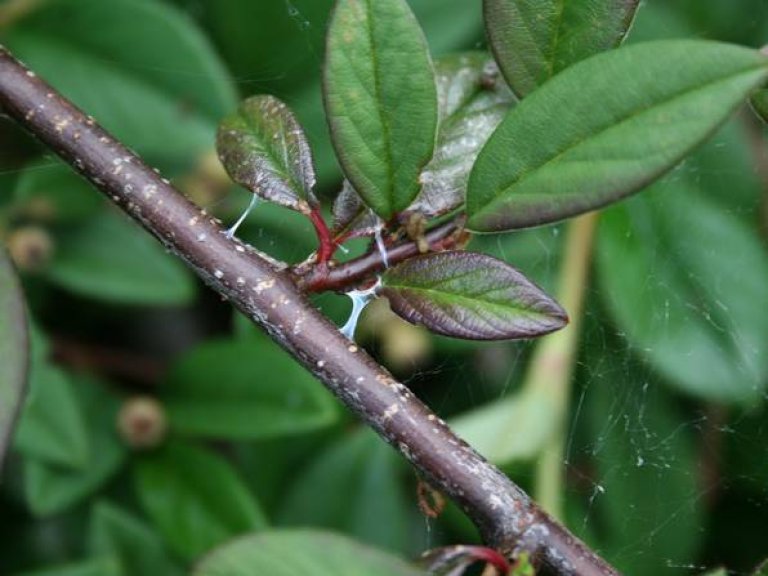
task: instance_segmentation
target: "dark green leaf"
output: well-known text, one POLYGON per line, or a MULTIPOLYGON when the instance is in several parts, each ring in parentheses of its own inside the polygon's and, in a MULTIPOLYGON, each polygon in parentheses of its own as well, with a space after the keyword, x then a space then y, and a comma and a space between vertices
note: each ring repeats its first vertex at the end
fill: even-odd
POLYGON ((341 574, 373 576, 427 576, 424 572, 416 569, 395 557, 355 542, 345 537, 326 533, 306 530, 270 531, 269 532, 240 539, 213 552, 202 561, 193 572, 193 576, 252 576, 257 573, 272 576, 295 576, 299 574, 310 576, 337 576, 341 574))
POLYGON ((84 378, 78 378, 75 388, 78 394, 78 400, 86 417, 91 448, 87 460, 80 469, 65 468, 30 457, 25 460, 24 467, 26 497, 31 510, 37 515, 46 516, 64 511, 95 492, 118 471, 125 459, 126 453, 116 434, 117 399, 106 390, 106 384, 89 380, 84 378))
POLYGON ((421 192, 409 209, 431 216, 447 213, 464 203, 469 175, 479 152, 514 102, 514 98, 505 83, 498 76, 498 70, 490 57, 481 52, 471 52, 445 57, 437 61, 435 67, 437 80, 440 116, 440 125, 437 145, 432 159, 420 176, 421 192))
POLYGON ((311 151, 304 132, 293 114, 285 104, 273 96, 254 96, 244 101, 240 106, 237 113, 223 120, 219 128, 217 140, 217 150, 222 163, 234 181, 265 199, 306 214, 319 204, 312 190, 315 184, 315 175, 311 151))
POLYGON ((25 572, 16 576, 122 576, 119 565, 116 559, 106 558, 99 558, 99 559, 73 564, 31 572, 25 572))
POLYGON ((4 249, 0 246, 0 456, 0 471, 2 471, 4 458, 20 408, 24 399, 27 385, 29 357, 29 344, 27 322, 24 300, 17 276, 4 249))
POLYGON ((640 0, 484 0, 484 10, 485 22, 491 46, 503 73, 513 90, 522 97, 533 91, 553 76, 573 64, 600 52, 618 46, 627 34, 640 0))
POLYGON ((53 220, 68 222, 78 222, 95 215, 102 202, 100 194, 87 182, 64 163, 45 161, 26 167, 19 178, 15 188, 15 199, 23 207, 41 203, 45 203, 43 209, 50 210, 50 216, 53 220))
POLYGON ((754 94, 751 100, 752 107, 758 115, 763 121, 768 122, 768 89, 761 89, 754 94))
POLYGON ((660 184, 645 196, 606 212, 601 223, 597 250, 599 279, 613 316, 635 349, 674 384, 690 393, 712 399, 749 402, 762 396, 768 377, 768 357, 763 353, 768 336, 768 317, 756 311, 768 310, 768 259, 758 237, 740 220, 716 206, 678 178, 660 184))
POLYGON ((90 534, 91 553, 102 557, 113 558, 118 565, 118 575, 123 576, 153 575, 162 576, 179 576, 183 573, 170 559, 155 532, 143 522, 116 506, 107 502, 100 502, 94 507, 91 519, 90 534))
POLYGON ((46 364, 44 360, 35 359, 32 364, 30 375, 30 391, 21 416, 14 441, 14 447, 23 454, 43 466, 43 462, 62 467, 77 469, 84 468, 92 454, 92 450, 86 428, 86 420, 71 380, 65 373, 46 364))
POLYGON ((490 340, 528 338, 548 333, 563 327, 567 322, 567 316, 560 306, 516 270, 504 262, 486 255, 457 251, 424 254, 404 262, 385 272, 381 293, 389 299, 392 310, 408 321, 425 326, 436 333, 467 339, 490 340))
POLYGON ((329 425, 336 417, 335 402, 317 381, 290 357, 264 336, 254 334, 251 338, 228 341, 210 342, 186 355, 172 370, 166 386, 167 394, 165 400, 171 426, 175 430, 186 435, 246 439, 255 439, 302 433, 329 425))
POLYGON ((371 431, 363 430, 347 436, 323 452, 303 470, 286 496, 280 516, 281 523, 288 525, 321 527, 345 533, 369 544, 393 550, 402 550, 408 546, 408 513, 410 505, 405 498, 398 471, 399 461, 396 453, 371 431))
POLYGON ((482 40, 483 32, 482 7, 480 2, 461 0, 442 0, 438 2, 431 0, 407 0, 423 29, 433 55, 441 55, 469 49, 478 45, 482 40))
POLYGON ((330 24, 324 73, 324 93, 332 140, 345 174, 366 203, 385 220, 408 207, 419 192, 418 176, 433 154, 437 124, 437 98, 433 71, 425 39, 405 0, 378 2, 371 0, 338 0, 330 24))
POLYGON ((681 160, 690 150, 709 136, 768 74, 768 59, 753 50, 706 41, 678 40, 633 45, 592 57, 564 71, 513 109, 483 148, 470 176, 467 204, 470 228, 484 233, 548 223, 599 208, 643 188, 681 160))
POLYGON ((264 528, 267 522, 258 504, 230 464, 225 460, 211 452, 189 445, 176 443, 167 446, 155 453, 145 455, 137 463, 136 473, 137 491, 142 504, 172 549, 178 554, 190 560, 231 538, 249 531, 264 528))
POLYGON ((53 0, 42 5, 2 34, 2 41, 34 70, 131 146, 155 159, 179 162, 212 147, 216 122, 235 107, 235 91, 224 68, 205 39, 185 15, 165 3, 143 0, 111 0, 107 2, 94 2, 90 0, 53 0))
POLYGON ((78 294, 96 299, 126 304, 149 305, 179 305, 189 303, 195 294, 195 284, 185 267, 164 251, 161 245, 128 219, 110 210, 105 210, 88 222, 57 237, 56 254, 47 272, 47 277, 53 282, 78 294))

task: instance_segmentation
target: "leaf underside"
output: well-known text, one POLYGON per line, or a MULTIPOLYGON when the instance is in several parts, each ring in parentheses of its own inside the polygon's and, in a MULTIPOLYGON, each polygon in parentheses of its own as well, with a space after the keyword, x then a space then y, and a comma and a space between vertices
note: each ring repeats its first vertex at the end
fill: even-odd
POLYGON ((436 333, 465 339, 492 340, 529 338, 551 332, 563 327, 567 322, 567 316, 561 307, 519 272, 504 262, 486 255, 457 251, 449 251, 423 255, 410 259, 387 271, 383 278, 382 294, 388 298, 393 311, 410 322, 424 326, 436 333))
POLYGON ((605 206, 641 189, 678 163, 689 151, 709 136, 768 74, 768 59, 753 50, 714 42, 694 40, 648 42, 600 54, 565 70, 514 108, 497 129, 480 154, 471 174, 467 198, 468 228, 480 232, 493 232, 546 224, 605 206))
POLYGON ((223 165, 233 180, 264 199, 306 214, 319 203, 312 190, 316 180, 312 156, 308 141, 296 117, 284 103, 272 96, 262 95, 249 98, 241 104, 236 114, 225 119, 220 125, 217 137, 217 150, 223 165))

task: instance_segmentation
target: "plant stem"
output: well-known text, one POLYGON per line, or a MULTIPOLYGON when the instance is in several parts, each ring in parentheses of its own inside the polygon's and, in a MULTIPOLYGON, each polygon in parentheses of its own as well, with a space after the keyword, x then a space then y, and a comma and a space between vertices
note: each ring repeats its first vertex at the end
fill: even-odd
POLYGON ((487 543, 511 557, 526 551, 555 574, 578 576, 616 575, 617 571, 538 507, 524 492, 453 433, 450 428, 358 346, 346 339, 307 299, 295 285, 292 277, 255 249, 227 237, 218 222, 181 195, 143 161, 0 47, 0 107, 72 166, 183 261, 214 290, 254 321, 355 413, 407 459, 431 485, 456 501, 476 524, 487 543))
POLYGON ((535 497, 544 509, 557 518, 563 518, 563 503, 565 472, 563 467, 571 386, 582 323, 583 309, 594 236, 599 214, 594 212, 582 216, 569 223, 566 239, 566 249, 559 280, 558 301, 568 312, 571 322, 566 328, 544 339, 535 350, 524 386, 530 390, 535 390, 546 395, 551 403, 553 411, 551 416, 557 423, 554 434, 538 459, 536 470, 535 497))

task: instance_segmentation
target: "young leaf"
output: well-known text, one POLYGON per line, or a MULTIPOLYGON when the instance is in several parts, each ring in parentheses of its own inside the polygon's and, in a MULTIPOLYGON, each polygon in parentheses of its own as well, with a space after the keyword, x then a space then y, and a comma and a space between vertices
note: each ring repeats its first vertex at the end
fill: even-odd
POLYGON ((325 427, 336 419, 335 403, 310 374, 264 336, 255 334, 249 338, 229 341, 210 342, 186 355, 172 370, 164 388, 167 392, 164 399, 171 426, 175 431, 186 435, 233 439, 262 439, 303 433, 325 427))
POLYGON ((490 340, 529 338, 549 333, 563 327, 567 322, 567 316, 561 307, 515 269, 504 262, 486 255, 457 251, 424 254, 404 262, 385 272, 381 293, 388 298, 393 311, 410 322, 423 325, 434 332, 463 339, 490 340))
POLYGON ((107 502, 100 502, 95 505, 92 513, 89 534, 89 543, 91 554, 112 559, 119 567, 118 574, 123 576, 136 575, 180 576, 182 572, 171 560, 156 533, 143 522, 116 506, 107 502))
POLYGON ((326 109, 333 143, 345 174, 365 202, 384 220, 407 208, 419 192, 418 175, 430 159, 434 149, 438 113, 434 74, 425 39, 405 0, 338 0, 329 26, 324 77, 324 92, 326 109))
POLYGON ((380 225, 380 220, 368 207, 362 200, 349 181, 345 179, 340 192, 334 201, 333 208, 333 223, 335 235, 348 235, 352 237, 358 237, 373 236, 380 225))
POLYGON ((171 547, 176 553, 190 560, 231 538, 243 533, 265 527, 267 522, 258 504, 231 465, 220 457, 209 451, 186 444, 177 443, 169 445, 154 453, 144 455, 136 464, 136 488, 143 506, 171 547))
POLYGON ((239 539, 214 551, 201 562, 193 572, 193 576, 250 576, 258 574, 273 576, 338 576, 342 574, 374 576, 427 576, 425 572, 416 569, 398 558, 351 540, 346 537, 323 532, 306 530, 282 530, 263 533, 239 539))
POLYGON ((46 272, 47 278, 58 285, 81 295, 105 301, 126 304, 151 305, 182 305, 190 302, 195 295, 195 284, 187 270, 177 261, 164 251, 160 245, 122 215, 109 211, 104 211, 76 229, 68 230, 57 236, 57 248, 54 259, 46 272))
POLYGON ((86 417, 88 433, 92 445, 88 458, 80 469, 65 468, 30 457, 24 460, 24 485, 27 501, 33 513, 42 516, 48 516, 66 510, 97 490, 118 471, 125 459, 126 452, 115 431, 115 424, 118 407, 117 399, 108 392, 104 384, 81 378, 76 381, 76 389, 79 395, 78 400, 86 417))
POLYGON ((447 213, 464 203, 469 173, 481 149, 513 104, 515 99, 504 82, 498 76, 498 70, 490 57, 482 52, 472 52, 445 57, 437 61, 435 65, 441 121, 436 149, 433 157, 420 176, 422 187, 420 194, 409 208, 428 216, 435 216, 447 213))
POLYGON ((221 122, 217 137, 217 151, 224 167, 235 182, 265 199, 305 214, 319 204, 312 190, 315 184, 315 173, 310 147, 298 120, 286 105, 275 97, 266 95, 250 97, 242 103, 236 113, 221 122))
POLYGON ((618 46, 627 34, 640 0, 484 0, 484 19, 491 47, 505 77, 515 93, 522 97, 533 91, 551 77, 573 64, 597 53, 618 46))
POLYGON ((764 352, 768 334, 768 317, 755 311, 768 310, 768 259, 759 238, 744 222, 713 203, 677 176, 654 187, 648 194, 607 211, 601 220, 597 248, 598 276, 609 310, 635 350, 672 384, 692 394, 715 401, 754 402, 763 396, 768 379, 768 357, 764 352))
POLYGON ((24 299, 18 279, 4 249, 0 248, 0 319, 0 392, 0 472, 2 469, 5 455, 20 408, 24 399, 27 386, 29 355, 29 346, 27 320, 24 299))
POLYGON ((768 74, 768 59, 755 50, 706 41, 680 40, 640 44, 597 55, 562 72, 512 110, 483 148, 471 173, 467 198, 468 228, 483 233, 544 224, 599 208, 640 190, 680 161, 690 150, 709 136, 768 74))

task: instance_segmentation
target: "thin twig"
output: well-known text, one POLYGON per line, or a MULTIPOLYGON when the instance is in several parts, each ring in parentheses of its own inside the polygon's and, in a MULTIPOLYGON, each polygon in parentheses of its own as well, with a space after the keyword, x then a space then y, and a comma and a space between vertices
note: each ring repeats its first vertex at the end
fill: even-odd
POLYGON ((219 223, 191 203, 134 154, 17 61, 4 49, 0 49, 0 106, 83 175, 171 251, 184 260, 211 288, 226 298, 262 328, 322 382, 355 413, 404 455, 430 484, 456 501, 477 525, 487 542, 510 555, 526 550, 557 574, 575 575, 614 575, 616 571, 534 504, 527 495, 459 438, 405 387, 344 336, 312 306, 287 272, 279 269, 253 248, 225 237, 219 223))

